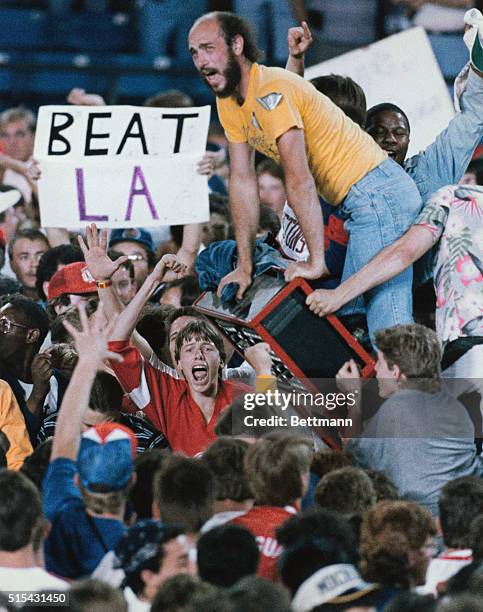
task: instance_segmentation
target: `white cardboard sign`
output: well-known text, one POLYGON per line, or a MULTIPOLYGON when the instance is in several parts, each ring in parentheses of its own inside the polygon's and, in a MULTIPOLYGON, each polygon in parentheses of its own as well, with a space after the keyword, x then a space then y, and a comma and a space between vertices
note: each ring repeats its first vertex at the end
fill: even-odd
POLYGON ((426 148, 447 125, 454 115, 454 109, 449 92, 434 55, 428 38, 424 30, 419 27, 401 32, 370 45, 307 68, 305 72, 305 78, 309 79, 332 73, 351 77, 362 87, 365 93, 368 107, 384 102, 394 103, 404 110, 408 117, 411 125, 411 137, 408 154, 412 155, 426 148))
POLYGON ((73 106, 44 106, 39 109, 34 156, 39 161, 42 174, 38 184, 42 227, 79 227, 95 221, 100 227, 149 227, 171 224, 181 224, 208 221, 209 213, 207 179, 196 172, 196 164, 204 154, 210 118, 210 107, 172 109, 124 106, 89 107, 73 106))

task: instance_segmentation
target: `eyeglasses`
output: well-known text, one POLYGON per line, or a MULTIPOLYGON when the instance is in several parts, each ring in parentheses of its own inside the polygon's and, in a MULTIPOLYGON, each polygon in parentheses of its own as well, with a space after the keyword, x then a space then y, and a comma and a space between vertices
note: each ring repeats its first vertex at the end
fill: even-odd
POLYGON ((131 254, 133 255, 128 255, 127 258, 130 261, 134 261, 132 262, 139 261, 146 261, 146 259, 143 255, 139 254, 131 254))
POLYGON ((11 321, 11 320, 4 316, 0 318, 0 333, 5 334, 7 334, 11 332, 14 327, 17 327, 25 329, 29 329, 29 327, 24 325, 18 324, 11 321))

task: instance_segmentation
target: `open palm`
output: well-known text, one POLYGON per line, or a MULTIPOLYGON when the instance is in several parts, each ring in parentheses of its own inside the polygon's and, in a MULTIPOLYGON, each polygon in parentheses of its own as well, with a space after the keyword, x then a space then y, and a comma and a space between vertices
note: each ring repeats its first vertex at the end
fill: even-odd
POLYGON ((90 272, 96 281, 110 279, 120 266, 127 260, 126 256, 119 257, 117 260, 113 261, 107 256, 107 233, 105 229, 101 230, 100 235, 96 225, 93 224, 86 227, 85 231, 87 245, 81 236, 78 236, 79 245, 84 255, 85 261, 90 272))

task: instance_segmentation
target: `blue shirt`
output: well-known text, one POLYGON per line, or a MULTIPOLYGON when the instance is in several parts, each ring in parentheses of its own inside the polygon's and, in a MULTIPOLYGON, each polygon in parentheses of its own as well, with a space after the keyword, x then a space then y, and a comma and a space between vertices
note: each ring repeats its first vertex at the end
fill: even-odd
POLYGON ((59 576, 75 579, 91 574, 107 552, 113 549, 126 529, 120 520, 94 517, 87 514, 80 492, 74 483, 74 477, 77 472, 76 463, 70 459, 58 458, 51 462, 43 482, 42 492, 44 513, 53 526, 44 546, 46 570, 59 576))

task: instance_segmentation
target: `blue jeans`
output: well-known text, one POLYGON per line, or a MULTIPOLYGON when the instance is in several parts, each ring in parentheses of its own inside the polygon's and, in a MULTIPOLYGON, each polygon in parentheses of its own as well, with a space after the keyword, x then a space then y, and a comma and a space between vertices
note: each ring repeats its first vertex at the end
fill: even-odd
MULTIPOLYGON (((346 219, 345 228, 349 235, 346 258, 342 278, 342 282, 359 270, 385 247, 393 243, 409 228, 422 206, 421 197, 415 183, 397 163, 388 158, 354 185, 342 203, 342 213, 346 219)), ((412 265, 404 272, 364 294, 362 303, 360 298, 349 303, 341 309, 340 314, 354 314, 361 311, 361 304, 365 305, 370 336, 372 341, 377 330, 399 324, 411 323, 413 319, 412 314, 412 265)))

